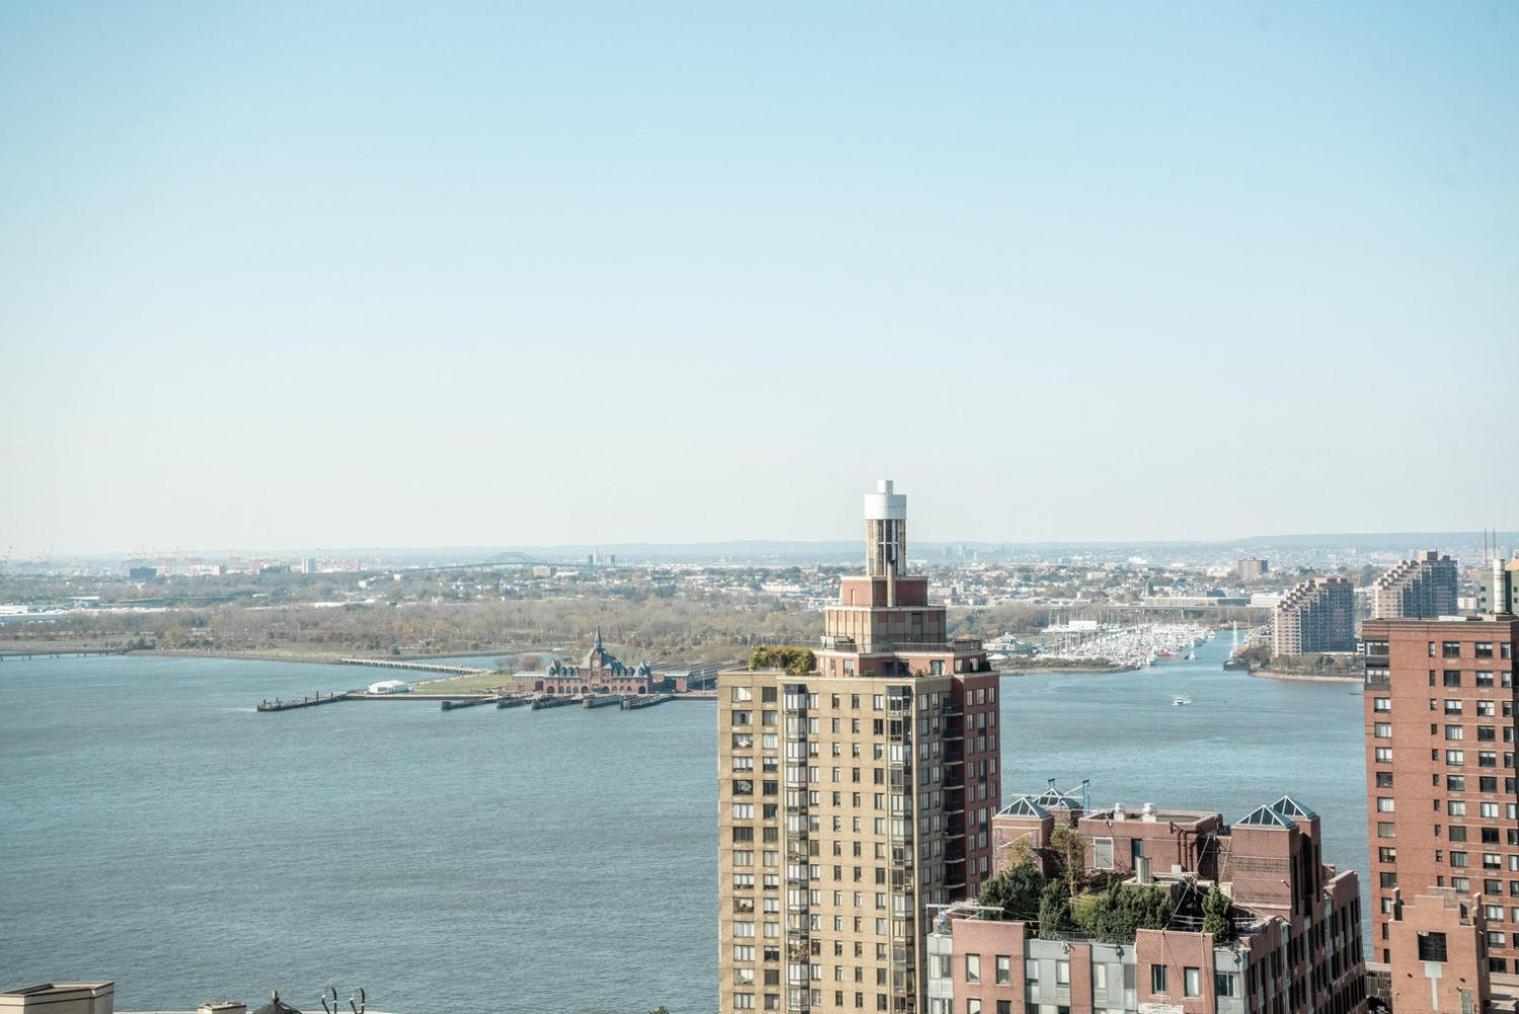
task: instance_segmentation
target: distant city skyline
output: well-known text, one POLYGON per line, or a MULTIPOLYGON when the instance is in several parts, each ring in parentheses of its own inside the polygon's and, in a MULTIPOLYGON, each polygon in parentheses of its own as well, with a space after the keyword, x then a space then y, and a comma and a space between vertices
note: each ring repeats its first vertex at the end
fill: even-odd
POLYGON ((0 477, 0 555, 128 553, 140 548, 614 544, 858 538, 857 493, 885 474, 912 499, 916 542, 1233 541, 1249 533, 1470 531, 1519 525, 1519 407, 1503 391, 1519 373, 1519 5, 1281 5, 1253 10, 1101 4, 1077 17, 1057 6, 703 8, 683 5, 452 5, 441 8, 162 3, 0 5, 0 477))

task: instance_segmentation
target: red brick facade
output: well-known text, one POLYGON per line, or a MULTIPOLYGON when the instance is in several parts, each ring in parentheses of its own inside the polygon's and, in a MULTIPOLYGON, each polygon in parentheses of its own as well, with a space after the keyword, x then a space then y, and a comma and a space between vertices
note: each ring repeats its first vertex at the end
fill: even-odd
POLYGON ((1519 622, 1506 618, 1480 621, 1368 620, 1361 630, 1366 652, 1365 731, 1374 956, 1391 967, 1392 982, 1424 977, 1417 955, 1409 955, 1407 926, 1397 929, 1397 903, 1447 887, 1485 917, 1485 956, 1494 974, 1519 974, 1519 789, 1516 785, 1513 656, 1519 641, 1519 622))

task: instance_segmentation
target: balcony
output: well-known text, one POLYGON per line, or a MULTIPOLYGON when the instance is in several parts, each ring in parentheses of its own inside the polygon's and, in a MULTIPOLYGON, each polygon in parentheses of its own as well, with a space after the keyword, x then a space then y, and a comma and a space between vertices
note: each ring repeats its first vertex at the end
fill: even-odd
POLYGON ((983 652, 982 641, 974 638, 966 638, 945 642, 924 641, 909 639, 896 640, 892 639, 858 640, 844 635, 825 635, 820 638, 821 650, 854 653, 866 655, 919 654, 950 654, 958 657, 975 655, 983 652))

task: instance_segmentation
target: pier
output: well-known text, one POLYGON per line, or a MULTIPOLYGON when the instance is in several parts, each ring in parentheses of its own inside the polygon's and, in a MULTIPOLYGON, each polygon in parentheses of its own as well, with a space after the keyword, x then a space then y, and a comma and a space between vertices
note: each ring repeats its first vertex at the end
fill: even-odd
POLYGON ((338 659, 339 664, 355 665, 423 672, 439 673, 457 676, 479 675, 489 673, 491 669, 449 665, 396 659, 364 658, 349 657, 338 659))
POLYGON ((315 695, 294 700, 267 699, 257 704, 257 712, 277 712, 317 706, 349 699, 350 694, 346 692, 329 693, 325 695, 319 693, 315 695))
POLYGON ((35 650, 25 649, 0 652, 0 662, 10 659, 27 660, 37 658, 84 657, 96 656, 125 655, 132 649, 120 648, 118 649, 39 649, 35 650))
POLYGON ((544 696, 535 698, 532 702, 531 706, 533 710, 538 710, 557 707, 571 706, 579 702, 581 698, 569 695, 562 696, 544 696))
POLYGON ((599 694, 583 697, 583 705, 586 709, 620 705, 623 701, 625 696, 614 694, 599 694))
POLYGON ((443 712, 494 704, 497 709, 527 707, 537 710, 578 705, 590 709, 618 707, 622 710, 636 710, 675 700, 714 700, 714 692, 663 693, 640 695, 607 694, 577 695, 516 695, 495 693, 451 694, 417 692, 372 694, 362 689, 324 693, 293 699, 265 699, 256 706, 257 712, 281 712, 345 701, 407 701, 438 702, 443 712))
POLYGON ((494 703, 498 700, 495 695, 482 695, 477 697, 448 699, 441 702, 441 710, 446 711, 456 710, 474 707, 494 703))
POLYGON ((624 698, 621 705, 622 710, 635 710, 650 707, 677 699, 677 695, 673 693, 660 693, 662 694, 635 695, 624 698))

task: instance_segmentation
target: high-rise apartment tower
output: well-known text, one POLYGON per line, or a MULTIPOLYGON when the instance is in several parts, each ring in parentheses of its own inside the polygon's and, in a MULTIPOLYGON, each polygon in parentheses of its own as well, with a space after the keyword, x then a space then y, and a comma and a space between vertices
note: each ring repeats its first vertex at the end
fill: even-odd
POLYGON ((1282 595, 1273 612, 1272 655, 1295 655, 1314 652, 1355 650, 1355 616, 1354 591, 1347 579, 1336 577, 1307 579, 1282 595))
POLYGON ((989 821, 1000 805, 997 681, 978 640, 947 640, 945 608, 928 604, 928 578, 907 575, 906 499, 885 480, 865 499, 866 573, 842 579, 839 603, 825 610, 823 642, 808 665, 804 652, 782 657, 783 667, 728 671, 719 675, 719 1009, 738 1010, 919 1012, 925 1009, 925 947, 929 908, 973 896, 990 870, 989 821))
POLYGON ((1419 552, 1416 559, 1403 561, 1381 574, 1371 587, 1371 614, 1373 618, 1436 618, 1455 614, 1457 609, 1458 576, 1456 563, 1448 556, 1442 556, 1434 549, 1419 552))
POLYGON ((1488 974, 1510 986, 1519 985, 1519 835, 1519 784, 1516 779, 1514 656, 1519 647, 1519 621, 1504 615, 1462 620, 1367 619, 1361 628, 1365 655, 1364 703, 1374 960, 1389 965, 1394 991, 1405 986, 1423 1009, 1430 996, 1450 993, 1437 1009, 1484 1008, 1488 974))

